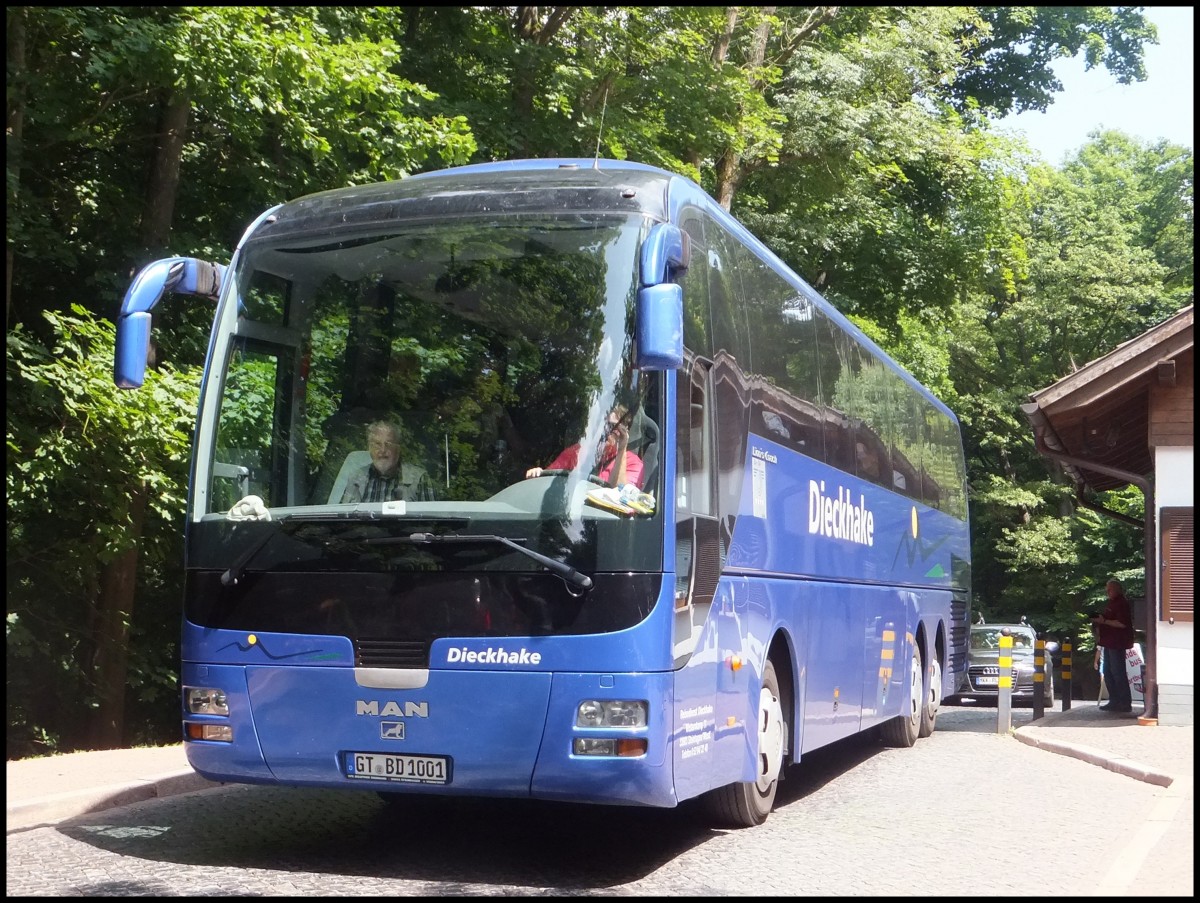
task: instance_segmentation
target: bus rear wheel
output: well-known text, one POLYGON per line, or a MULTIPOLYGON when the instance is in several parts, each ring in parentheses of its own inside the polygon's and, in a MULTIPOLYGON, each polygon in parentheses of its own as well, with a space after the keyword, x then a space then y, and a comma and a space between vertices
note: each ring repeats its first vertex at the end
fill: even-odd
POLYGON ((906 700, 902 714, 881 724, 881 737, 885 744, 892 747, 905 748, 912 747, 920 735, 921 725, 924 715, 925 704, 923 659, 919 645, 914 641, 908 672, 906 700))
POLYGON ((773 664, 769 659, 764 668, 757 723, 758 746, 757 763, 757 779, 753 782, 738 782, 710 790, 703 799, 713 820, 723 826, 738 827, 751 827, 763 824, 772 810, 783 766, 787 728, 780 699, 780 688, 773 664))
POLYGON ((942 672, 941 665, 935 654, 930 669, 928 687, 925 692, 920 724, 919 737, 924 738, 932 735, 936 727, 936 719, 941 703, 942 672))

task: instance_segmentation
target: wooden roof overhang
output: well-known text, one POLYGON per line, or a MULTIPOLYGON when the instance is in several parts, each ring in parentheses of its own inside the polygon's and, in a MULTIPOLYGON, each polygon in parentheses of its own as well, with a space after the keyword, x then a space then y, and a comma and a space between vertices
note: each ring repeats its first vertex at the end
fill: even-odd
POLYGON ((1151 479, 1154 463, 1149 440, 1150 391, 1159 379, 1174 378, 1174 359, 1193 350, 1193 306, 1189 305, 1177 314, 1057 382, 1030 395, 1030 403, 1021 407, 1032 424, 1040 451, 1056 459, 1081 490, 1106 491, 1151 479))

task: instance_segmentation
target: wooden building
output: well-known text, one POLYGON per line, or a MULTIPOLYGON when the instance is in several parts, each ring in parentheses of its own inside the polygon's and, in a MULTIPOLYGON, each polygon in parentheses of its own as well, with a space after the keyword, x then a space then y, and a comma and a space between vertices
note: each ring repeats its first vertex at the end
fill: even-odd
POLYGON ((1030 395, 1030 403, 1021 407, 1032 424, 1038 451, 1059 464, 1076 485, 1079 503, 1107 515, 1129 520, 1097 503, 1094 494, 1128 485, 1138 486, 1146 496, 1145 540, 1146 600, 1137 626, 1146 632, 1146 720, 1154 719, 1163 724, 1193 724, 1194 675, 1194 370, 1193 305, 1189 305, 1167 320, 1049 386, 1030 395))

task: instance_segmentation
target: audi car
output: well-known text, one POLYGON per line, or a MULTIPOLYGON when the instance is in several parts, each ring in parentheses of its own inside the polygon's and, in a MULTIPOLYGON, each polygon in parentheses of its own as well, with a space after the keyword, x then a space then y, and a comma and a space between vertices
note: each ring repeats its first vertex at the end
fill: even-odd
MULTIPOLYGON (((944 704, 959 704, 970 698, 978 704, 997 704, 1000 671, 999 658, 1002 636, 1012 637, 1012 701, 1033 704, 1035 691, 1035 642, 1037 638, 1035 630, 1026 624, 973 625, 970 631, 967 672, 955 693, 943 700, 944 704)), ((1058 649, 1057 642, 1049 641, 1044 645, 1043 680, 1041 686, 1045 708, 1055 704, 1052 653, 1058 649)))

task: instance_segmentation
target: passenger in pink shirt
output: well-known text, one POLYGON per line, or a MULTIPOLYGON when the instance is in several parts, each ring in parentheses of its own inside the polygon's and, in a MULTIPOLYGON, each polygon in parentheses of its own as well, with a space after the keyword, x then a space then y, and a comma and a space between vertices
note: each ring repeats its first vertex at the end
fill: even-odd
MULTIPOLYGON (((643 461, 637 454, 626 449, 628 441, 627 408, 618 405, 608 414, 603 443, 591 472, 609 484, 617 486, 632 483, 640 489, 644 467, 643 461), (621 459, 614 475, 614 465, 618 465, 619 455, 621 459)), ((563 450, 546 468, 533 467, 526 471, 526 479, 541 476, 544 470, 571 470, 578 464, 582 444, 577 443, 563 450)))

